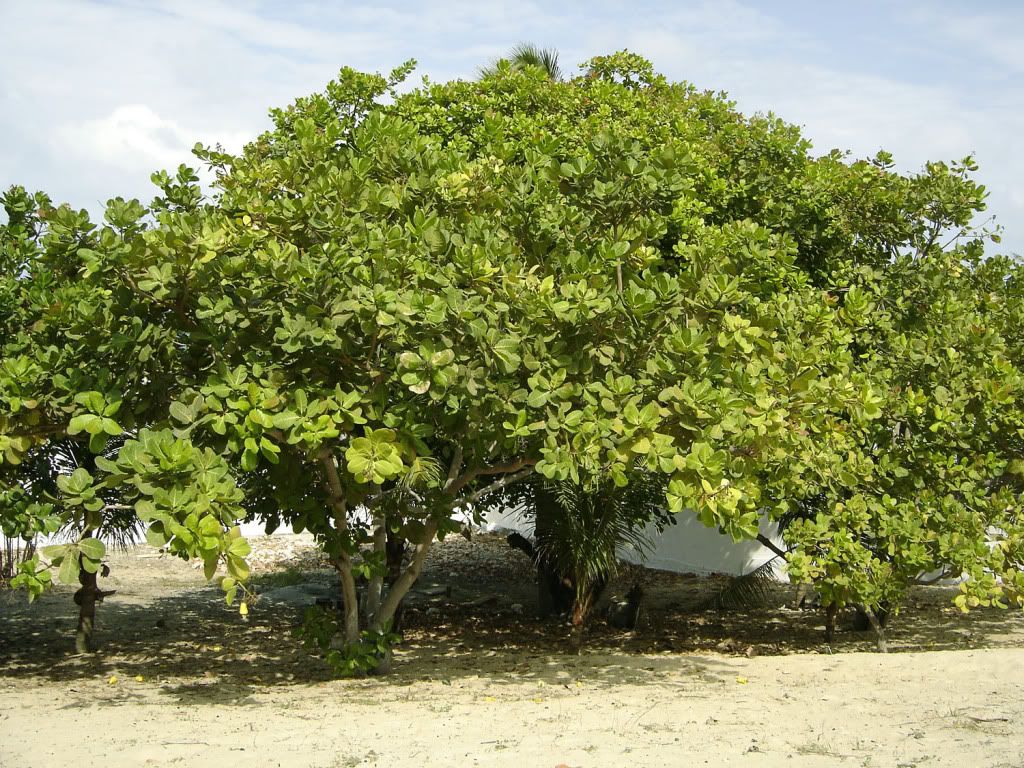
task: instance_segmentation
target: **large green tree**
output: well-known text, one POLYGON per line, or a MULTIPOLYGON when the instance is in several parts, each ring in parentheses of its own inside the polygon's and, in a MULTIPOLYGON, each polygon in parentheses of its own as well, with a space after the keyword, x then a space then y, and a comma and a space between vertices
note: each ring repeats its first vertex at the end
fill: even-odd
POLYGON ((380 662, 358 657, 361 641, 382 636, 435 539, 457 528, 483 498, 533 473, 578 485, 627 484, 637 470, 665 475, 669 510, 690 514, 738 539, 756 536, 759 518, 815 509, 790 526, 794 574, 819 581, 830 600, 878 604, 899 579, 940 559, 971 574, 963 602, 991 600, 1019 583, 1019 491, 1007 478, 1020 446, 1019 373, 1020 301, 1010 262, 982 262, 976 242, 948 246, 928 233, 965 225, 982 200, 965 171, 936 166, 923 176, 903 177, 877 163, 812 158, 797 130, 773 118, 745 118, 719 97, 665 81, 641 58, 625 53, 588 61, 582 77, 559 82, 537 67, 503 68, 477 82, 430 84, 401 96, 393 91, 412 65, 384 77, 345 70, 325 90, 272 113, 274 127, 236 155, 197 146, 196 154, 217 174, 212 197, 205 200, 191 171, 155 175, 163 193, 149 208, 114 200, 99 230, 68 209, 17 201, 4 232, 0 398, 8 407, 0 427, 9 488, 18 484, 15 463, 50 439, 87 434, 96 453, 124 429, 130 438, 115 460, 97 462, 101 477, 81 477, 56 503, 72 509, 96 486, 127 488, 155 543, 229 567, 228 591, 247 571, 231 524, 244 513, 314 531, 338 572, 345 600, 342 657, 355 668, 380 662), (879 435, 893 434, 905 408, 945 408, 966 385, 1003 431, 995 440, 979 421, 956 420, 973 439, 943 453, 922 449, 890 475, 928 484, 941 465, 953 473, 984 451, 974 486, 934 499, 895 482, 875 488, 888 463, 879 435), (947 310, 917 324, 892 306, 935 262, 962 270, 956 294, 981 313, 987 340, 930 364, 928 389, 914 395, 890 358, 903 336, 931 350, 943 334, 963 333, 947 310), (387 532, 414 545, 410 565, 386 584, 387 532), (849 517, 859 498, 876 506, 869 526, 849 517), (871 331, 872 302, 896 313, 871 331), (362 611, 355 594, 360 573, 369 583, 362 611), (916 528, 891 527, 917 509, 916 528), (965 361, 985 362, 983 381, 965 361))
MULTIPOLYGON (((749 248, 727 247, 707 257, 704 243, 731 227, 754 221, 781 244, 799 279, 819 290, 844 331, 833 339, 857 383, 869 382, 873 400, 861 414, 837 408, 822 417, 782 474, 769 464, 762 509, 784 525, 792 549, 791 575, 819 582, 828 605, 859 603, 869 608, 894 604, 915 576, 937 570, 971 576, 958 603, 965 607, 1020 596, 1021 346, 1021 265, 1011 259, 983 257, 983 243, 998 240, 998 229, 976 224, 986 193, 972 178, 973 160, 928 164, 921 174, 898 175, 888 154, 854 162, 836 151, 817 159, 797 130, 773 117, 744 118, 720 97, 662 80, 643 59, 624 53, 588 61, 584 76, 567 88, 537 83, 527 99, 510 96, 523 75, 496 71, 491 89, 455 82, 412 94, 395 107, 426 130, 481 156, 527 154, 536 142, 548 141, 592 163, 592 137, 621 130, 641 153, 683 145, 690 165, 686 187, 676 196, 659 269, 677 276, 700 267, 728 285, 736 276, 755 275, 749 248), (466 98, 467 90, 482 95, 483 101, 466 98)), ((594 191, 583 207, 592 216, 607 204, 604 186, 587 177, 562 192, 594 191)), ((707 423, 714 436, 730 421, 711 413, 707 423)))

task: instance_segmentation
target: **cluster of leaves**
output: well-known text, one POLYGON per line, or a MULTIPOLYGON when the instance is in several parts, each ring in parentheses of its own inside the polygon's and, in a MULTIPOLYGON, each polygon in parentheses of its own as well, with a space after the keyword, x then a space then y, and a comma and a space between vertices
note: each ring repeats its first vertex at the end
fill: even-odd
MULTIPOLYGON (((175 437, 168 428, 169 407, 185 370, 195 370, 203 357, 179 342, 164 318, 177 309, 143 291, 149 277, 132 275, 124 264, 155 229, 140 221, 148 211, 136 201, 111 200, 107 207, 107 225, 97 230, 84 212, 53 206, 45 195, 30 195, 15 186, 1 198, 8 220, 0 229, 0 338, 0 390, 5 408, 0 418, 2 520, 5 535, 31 536, 67 528, 74 532, 74 542, 47 548, 23 565, 15 582, 36 596, 52 582, 51 567, 63 583, 77 582, 79 565, 94 573, 105 551, 101 538, 129 537, 140 522, 149 523, 147 540, 184 557, 202 556, 211 577, 218 561, 224 562, 235 579, 245 579, 245 542, 234 543, 231 531, 244 512, 239 503, 243 497, 222 457, 175 437)), ((166 194, 183 196, 180 185, 166 194)))
POLYGON ((296 627, 292 634, 310 652, 320 655, 337 675, 344 677, 371 672, 378 669, 382 659, 386 658, 394 644, 400 639, 399 635, 385 630, 364 630, 357 642, 338 642, 342 631, 337 618, 337 613, 318 606, 310 606, 304 612, 302 624, 296 627))
POLYGON ((227 564, 232 586, 244 578, 244 549, 231 530, 242 514, 314 532, 339 571, 346 595, 345 642, 362 642, 354 585, 357 550, 371 546, 369 632, 383 632, 433 540, 459 527, 458 516, 492 493, 532 473, 580 487, 625 486, 640 472, 662 475, 670 512, 690 511, 735 539, 754 537, 763 514, 786 521, 792 574, 821 582, 828 601, 876 604, 922 570, 942 566, 969 573, 963 605, 1020 595, 1020 507, 1022 316, 1020 265, 982 257, 981 232, 969 229, 984 200, 969 163, 932 165, 912 177, 892 172, 886 156, 856 163, 836 154, 815 159, 796 129, 772 117, 744 118, 723 98, 663 79, 638 55, 623 53, 593 59, 578 78, 560 82, 538 67, 497 66, 478 82, 452 82, 396 93, 411 63, 385 77, 345 70, 324 91, 272 112, 273 128, 236 155, 197 146, 196 155, 216 173, 215 196, 206 201, 191 168, 153 175, 162 193, 150 206, 112 199, 99 229, 86 216, 15 188, 2 199, 9 219, 0 230, 0 442, 7 493, 18 487, 17 462, 52 439, 82 438, 94 453, 123 440, 116 458, 96 463, 103 474, 54 495, 60 511, 96 506, 89 489, 119 487, 148 526, 151 540, 179 554, 227 564), (386 530, 415 544, 412 563, 383 595, 386 530))

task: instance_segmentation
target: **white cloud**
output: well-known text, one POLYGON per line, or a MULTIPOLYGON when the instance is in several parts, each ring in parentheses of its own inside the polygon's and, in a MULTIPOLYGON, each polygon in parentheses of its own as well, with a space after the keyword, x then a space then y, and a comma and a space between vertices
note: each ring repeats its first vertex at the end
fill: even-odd
POLYGON ((89 160, 130 171, 138 168, 167 169, 189 160, 191 147, 198 141, 206 143, 220 143, 231 151, 238 151, 251 136, 244 133, 233 134, 221 132, 214 136, 204 136, 202 131, 184 127, 175 121, 162 117, 150 107, 142 104, 120 106, 103 118, 62 124, 56 131, 57 151, 78 154, 89 160))

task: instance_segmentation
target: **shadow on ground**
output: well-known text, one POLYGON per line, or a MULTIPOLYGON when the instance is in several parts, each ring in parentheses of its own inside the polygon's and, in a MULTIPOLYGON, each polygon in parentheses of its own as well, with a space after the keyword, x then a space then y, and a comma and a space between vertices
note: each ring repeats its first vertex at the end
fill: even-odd
MULTIPOLYGON (((395 673, 386 679, 352 682, 352 686, 400 687, 419 680, 451 681, 486 676, 491 684, 536 681, 558 686, 584 678, 592 686, 642 682, 655 685, 670 672, 711 678, 730 673, 718 658, 690 654, 764 655, 874 650, 873 634, 850 630, 851 615, 841 616, 836 642, 828 649, 822 640, 823 613, 785 608, 793 590, 780 584, 764 608, 742 611, 698 611, 694 609, 726 581, 635 569, 626 572, 617 586, 620 591, 639 580, 648 587, 641 629, 632 633, 617 631, 597 620, 579 655, 570 649, 568 626, 532 617, 532 588, 519 561, 512 560, 507 572, 499 567, 485 578, 437 566, 426 570, 422 592, 407 612, 405 640, 396 653, 395 673)), ((73 654, 75 612, 70 589, 60 587, 29 606, 20 593, 0 593, 0 680, 38 678, 70 685, 115 676, 160 681, 160 693, 179 703, 254 704, 253 694, 280 686, 313 685, 333 679, 326 664, 305 652, 291 634, 301 617, 301 608, 260 600, 243 619, 198 572, 181 563, 135 560, 149 556, 126 554, 118 564, 120 592, 99 608, 98 635, 101 651, 84 657, 73 654)), ((887 634, 892 651, 951 650, 1019 644, 1024 623, 1020 612, 989 609, 964 616, 950 606, 950 588, 916 588, 887 634)), ((286 566, 256 578, 263 588, 303 582, 329 583, 330 572, 286 566)))

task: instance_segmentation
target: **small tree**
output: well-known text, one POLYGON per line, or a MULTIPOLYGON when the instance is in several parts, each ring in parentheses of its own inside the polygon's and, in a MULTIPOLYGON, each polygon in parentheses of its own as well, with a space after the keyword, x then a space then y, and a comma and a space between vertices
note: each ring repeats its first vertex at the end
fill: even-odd
MULTIPOLYGON (((0 229, 0 393, 6 409, 0 415, 0 516, 5 534, 53 533, 64 527, 73 532, 71 543, 52 545, 21 565, 13 584, 27 588, 31 600, 51 584, 55 572, 62 583, 80 585, 75 597, 80 606, 76 647, 82 652, 91 646, 95 602, 103 596, 95 580, 107 547, 98 536, 128 532, 139 519, 160 523, 151 528, 149 539, 183 556, 203 556, 210 577, 220 561, 242 575, 247 544, 239 541, 235 521, 241 517, 240 495, 227 468, 219 460, 164 431, 155 433, 145 427, 167 422, 168 377, 193 365, 167 330, 162 317, 175 309, 160 302, 137 301, 130 283, 95 274, 100 252, 122 254, 137 246, 148 227, 141 221, 146 210, 136 202, 109 201, 106 226, 97 231, 84 213, 53 206, 45 195, 30 195, 16 186, 1 198, 8 219, 0 229)), ((224 582, 230 596, 236 591, 230 578, 224 582)))

